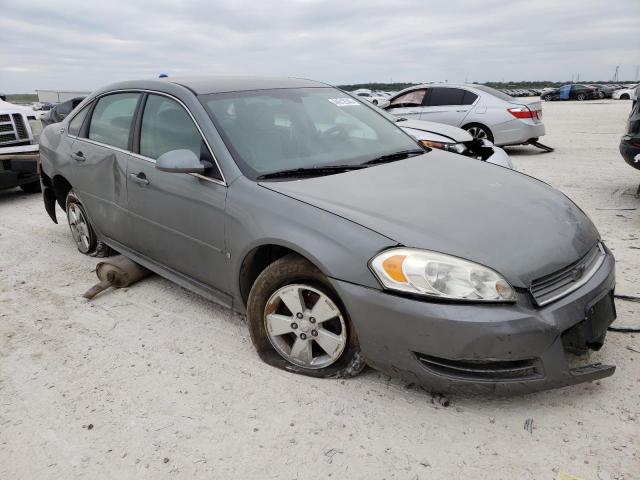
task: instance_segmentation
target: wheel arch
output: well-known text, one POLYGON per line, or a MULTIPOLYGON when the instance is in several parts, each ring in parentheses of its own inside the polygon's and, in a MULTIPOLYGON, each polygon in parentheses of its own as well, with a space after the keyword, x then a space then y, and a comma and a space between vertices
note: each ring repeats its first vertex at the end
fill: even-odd
POLYGON ((495 138, 493 131, 486 125, 479 122, 472 121, 474 122, 469 122, 463 125, 461 128, 465 130, 474 126, 480 127, 484 129, 488 132, 489 136, 489 140, 493 142, 495 138))
POLYGON ((289 254, 294 254, 300 256, 320 270, 325 275, 327 275, 326 270, 313 256, 297 247, 283 242, 279 242, 270 240, 253 246, 242 255, 242 259, 237 270, 236 279, 236 287, 240 296, 243 308, 246 308, 249 293, 257 278, 267 267, 277 260, 289 254))
POLYGON ((69 192, 71 191, 72 187, 71 183, 62 175, 58 174, 53 177, 52 182, 52 187, 56 200, 61 208, 66 212, 66 199, 69 192))

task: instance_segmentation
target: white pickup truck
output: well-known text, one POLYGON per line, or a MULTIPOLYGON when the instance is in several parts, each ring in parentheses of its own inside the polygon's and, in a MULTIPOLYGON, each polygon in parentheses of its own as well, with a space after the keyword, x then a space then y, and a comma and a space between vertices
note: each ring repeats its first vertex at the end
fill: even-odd
POLYGON ((0 190, 17 187, 21 187, 26 192, 31 193, 40 192, 40 185, 38 169, 39 151, 39 138, 42 128, 41 120, 36 119, 35 112, 30 108, 17 105, 6 102, 4 98, 0 96, 0 190))

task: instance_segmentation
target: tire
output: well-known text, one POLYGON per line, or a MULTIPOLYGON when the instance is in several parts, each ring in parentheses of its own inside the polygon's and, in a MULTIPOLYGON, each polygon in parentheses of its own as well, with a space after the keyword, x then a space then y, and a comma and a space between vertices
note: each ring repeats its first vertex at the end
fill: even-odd
POLYGON ((628 94, 622 94, 620 97, 621 100, 628 100, 630 99, 630 95, 628 94))
POLYGON ((576 98, 579 101, 584 101, 586 99, 586 95, 583 93, 581 93, 577 95, 576 98))
POLYGON ((494 139, 493 135, 489 128, 484 125, 476 123, 473 123, 466 125, 462 128, 471 134, 475 138, 487 139, 493 143, 494 139))
POLYGON ((373 104, 377 106, 378 105, 378 101, 374 99, 372 102, 373 104))
POLYGON ((284 370, 319 378, 346 378, 356 376, 365 368, 366 364, 362 356, 356 334, 345 308, 325 276, 313 265, 305 259, 295 254, 289 254, 270 264, 257 278, 250 292, 247 304, 247 314, 251 339, 260 357, 265 363, 284 370), (312 316, 313 308, 326 301, 325 309, 316 309, 318 320, 312 316), (300 355, 293 354, 297 344, 300 355), (293 305, 290 310, 286 304, 293 305), (287 303, 282 298, 287 298, 287 303))
POLYGON ((543 100, 547 101, 551 101, 553 100, 553 96, 551 95, 545 95, 544 97, 543 95, 543 100))
POLYGON ((76 246, 80 252, 86 255, 94 257, 106 257, 111 255, 115 252, 101 241, 98 240, 96 233, 89 220, 85 210, 80 201, 72 190, 67 195, 65 205, 65 209, 69 226, 76 246))
POLYGON ((21 185, 20 186, 21 189, 26 193, 37 193, 41 192, 41 185, 39 180, 37 181, 21 185))

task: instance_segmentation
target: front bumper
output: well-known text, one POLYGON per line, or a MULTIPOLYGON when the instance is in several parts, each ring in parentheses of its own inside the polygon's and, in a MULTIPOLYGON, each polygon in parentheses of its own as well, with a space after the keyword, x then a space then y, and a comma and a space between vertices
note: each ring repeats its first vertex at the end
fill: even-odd
POLYGON ((39 181, 38 167, 39 153, 39 145, 26 145, 16 147, 0 148, 0 189, 6 189, 39 181))
POLYGON ((505 151, 501 148, 496 146, 492 146, 493 153, 486 161, 493 164, 497 165, 514 170, 516 169, 511 159, 505 151))
MULTIPOLYGON (((596 301, 611 295, 615 284, 614 258, 608 251, 603 265, 583 287, 543 308, 536 308, 528 300, 528 293, 521 293, 517 304, 482 304, 438 303, 407 298, 333 279, 334 287, 344 303, 357 332, 363 355, 374 368, 424 386, 433 391, 474 391, 511 394, 537 391, 591 381, 612 375, 616 367, 597 364, 571 367, 577 357, 569 353, 567 338, 583 327, 589 309, 596 301)), ((605 329, 616 317, 614 312, 600 327, 605 329)))

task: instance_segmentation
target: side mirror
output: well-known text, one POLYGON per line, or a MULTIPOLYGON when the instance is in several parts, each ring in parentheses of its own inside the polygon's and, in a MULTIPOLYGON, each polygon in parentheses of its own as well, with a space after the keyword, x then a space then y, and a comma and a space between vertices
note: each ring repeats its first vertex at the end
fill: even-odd
POLYGON ((156 168, 161 171, 173 173, 202 173, 206 170, 206 165, 202 163, 192 150, 185 149, 174 150, 169 151, 161 155, 156 161, 156 168))

